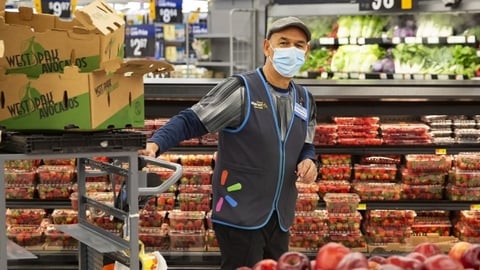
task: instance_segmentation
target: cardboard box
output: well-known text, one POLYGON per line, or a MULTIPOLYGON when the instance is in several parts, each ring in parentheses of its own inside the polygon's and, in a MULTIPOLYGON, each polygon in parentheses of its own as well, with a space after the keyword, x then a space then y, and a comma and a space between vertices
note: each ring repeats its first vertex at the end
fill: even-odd
POLYGON ((76 66, 66 66, 63 73, 45 73, 36 78, 29 78, 24 74, 10 74, 0 76, 0 125, 9 130, 23 131, 28 130, 64 130, 69 128, 82 131, 101 130, 130 127, 135 128, 144 127, 144 90, 143 75, 147 73, 164 73, 173 70, 171 65, 163 61, 133 60, 125 63, 113 73, 102 70, 81 74, 76 66))
POLYGON ((37 77, 42 73, 61 72, 65 66, 74 65, 78 66, 81 72, 88 72, 100 69, 114 70, 119 67, 123 59, 125 33, 124 32, 124 20, 107 4, 99 0, 95 0, 90 4, 75 12, 75 20, 63 20, 56 16, 48 14, 35 14, 32 8, 26 7, 21 7, 18 12, 5 12, 4 16, 0 18, 0 43, 3 43, 4 53, 0 58, 0 67, 4 68, 7 74, 16 73, 26 74, 30 77, 37 77))

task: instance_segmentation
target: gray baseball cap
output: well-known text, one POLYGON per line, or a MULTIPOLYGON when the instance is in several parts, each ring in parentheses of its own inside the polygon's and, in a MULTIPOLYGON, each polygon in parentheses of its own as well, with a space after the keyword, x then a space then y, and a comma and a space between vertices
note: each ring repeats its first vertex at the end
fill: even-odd
POLYGON ((307 41, 310 41, 311 37, 311 33, 307 26, 299 19, 296 17, 288 16, 290 17, 285 17, 277 20, 272 23, 269 28, 267 32, 267 39, 269 39, 273 33, 275 33, 283 30, 289 27, 296 27, 303 31, 307 37, 307 41))

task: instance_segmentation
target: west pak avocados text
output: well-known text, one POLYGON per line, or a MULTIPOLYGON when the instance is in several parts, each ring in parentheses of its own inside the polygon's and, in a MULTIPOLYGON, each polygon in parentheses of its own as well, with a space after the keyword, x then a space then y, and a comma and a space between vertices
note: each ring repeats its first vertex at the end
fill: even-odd
POLYGON ((44 119, 63 112, 67 110, 76 108, 80 106, 79 102, 76 97, 66 99, 66 102, 60 101, 56 102, 54 101, 53 92, 48 92, 48 93, 33 97, 23 98, 20 102, 9 105, 7 107, 11 116, 14 117, 27 115, 37 111, 40 119, 44 119))
MULTIPOLYGON (((20 54, 15 55, 5 56, 6 59, 10 68, 20 68, 33 66, 40 65, 42 66, 42 73, 59 72, 63 71, 64 67, 72 65, 71 60, 69 59, 60 59, 59 52, 56 48, 51 50, 47 50, 35 52, 28 52, 20 54)), ((85 57, 75 59, 75 65, 81 69, 87 67, 87 61, 85 57)))

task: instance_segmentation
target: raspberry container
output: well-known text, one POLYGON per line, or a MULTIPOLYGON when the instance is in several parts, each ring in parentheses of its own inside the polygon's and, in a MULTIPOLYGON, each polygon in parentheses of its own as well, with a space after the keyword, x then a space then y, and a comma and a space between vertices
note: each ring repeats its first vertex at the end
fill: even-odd
POLYGON ((327 193, 322 197, 326 204, 326 210, 330 213, 356 213, 360 199, 359 195, 355 193, 327 193))
POLYGON ((205 212, 201 211, 184 211, 174 210, 168 212, 168 217, 171 230, 180 231, 191 231, 189 232, 204 231, 205 229, 205 212))

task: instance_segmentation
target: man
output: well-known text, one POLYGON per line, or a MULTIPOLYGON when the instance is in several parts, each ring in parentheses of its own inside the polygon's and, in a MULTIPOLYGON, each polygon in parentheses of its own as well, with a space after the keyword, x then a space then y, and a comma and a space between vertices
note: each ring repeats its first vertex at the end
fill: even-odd
POLYGON ((264 65, 252 71, 232 76, 221 82, 196 104, 171 118, 167 124, 155 132, 149 141, 145 150, 140 150, 139 154, 155 156, 166 151, 183 140, 203 135, 209 132, 219 132, 218 151, 212 181, 213 192, 212 217, 213 227, 219 243, 221 258, 221 270, 231 270, 241 266, 252 266, 261 259, 268 258, 276 259, 288 249, 289 235, 288 230, 293 221, 297 196, 296 181, 310 183, 316 180, 317 171, 313 141, 316 122, 316 110, 314 98, 306 89, 294 83, 292 78, 303 64, 308 51, 311 34, 306 25, 296 17, 286 17, 272 23, 263 44, 263 49, 266 59, 264 65))

